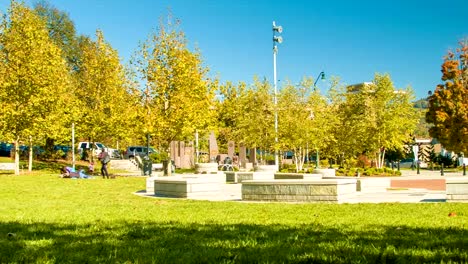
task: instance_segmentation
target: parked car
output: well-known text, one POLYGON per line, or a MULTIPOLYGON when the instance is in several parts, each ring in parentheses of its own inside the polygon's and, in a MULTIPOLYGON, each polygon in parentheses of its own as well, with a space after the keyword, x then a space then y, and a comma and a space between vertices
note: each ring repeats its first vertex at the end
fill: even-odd
POLYGON ((78 155, 83 156, 84 151, 87 150, 91 149, 93 154, 93 155, 97 157, 102 150, 103 149, 111 155, 111 158, 120 158, 120 157, 118 150, 107 147, 102 143, 98 142, 93 142, 95 143, 89 142, 79 142, 78 147, 78 155))
POLYGON ((9 157, 10 157, 10 153, 13 146, 13 144, 4 142, 0 142, 0 156, 9 157))
MULTIPOLYGON (((415 159, 402 159, 404 160, 400 160, 400 168, 416 168, 416 164, 414 160, 415 159)), ((423 161, 419 160, 419 167, 422 168, 428 168, 428 164, 423 161)))
MULTIPOLYGON (((136 157, 137 156, 146 156, 148 148, 145 146, 130 146, 124 151, 123 158, 126 159, 132 159, 136 157)), ((151 147, 149 147, 149 154, 157 152, 151 147)))

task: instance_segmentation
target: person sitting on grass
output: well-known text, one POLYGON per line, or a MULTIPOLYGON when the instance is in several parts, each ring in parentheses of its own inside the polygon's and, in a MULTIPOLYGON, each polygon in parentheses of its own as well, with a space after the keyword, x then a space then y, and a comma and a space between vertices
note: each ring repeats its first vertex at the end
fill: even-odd
POLYGON ((76 171, 72 168, 67 166, 64 166, 61 170, 61 178, 78 178, 80 176, 79 173, 75 172, 76 171))
POLYGON ((77 178, 85 179, 92 178, 88 176, 83 169, 78 172, 76 172, 73 168, 65 166, 61 170, 61 178, 66 178, 79 179, 77 178))

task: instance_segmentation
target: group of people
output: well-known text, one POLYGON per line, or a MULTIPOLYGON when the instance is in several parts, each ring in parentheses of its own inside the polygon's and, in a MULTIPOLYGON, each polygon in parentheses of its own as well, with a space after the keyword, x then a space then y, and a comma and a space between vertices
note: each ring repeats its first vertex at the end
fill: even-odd
MULTIPOLYGON (((66 166, 61 169, 61 177, 64 178, 72 178, 79 179, 77 178, 85 179, 92 178, 82 169, 77 172, 74 168, 66 166)), ((110 161, 110 157, 109 153, 106 152, 105 149, 102 149, 100 154, 99 154, 98 158, 101 163, 101 174, 104 179, 106 178, 109 179, 109 175, 108 171, 107 166, 110 161)), ((94 163, 90 162, 88 169, 89 174, 93 174, 94 172, 94 163)))

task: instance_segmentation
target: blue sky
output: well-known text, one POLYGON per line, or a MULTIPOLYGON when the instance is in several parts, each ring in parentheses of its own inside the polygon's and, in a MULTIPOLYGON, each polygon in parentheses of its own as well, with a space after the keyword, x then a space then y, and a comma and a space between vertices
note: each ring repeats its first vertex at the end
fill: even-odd
MULTIPOLYGON (((157 27, 159 18, 166 15, 169 7, 175 17, 180 19, 190 45, 200 48, 205 63, 211 70, 211 74, 218 77, 223 81, 252 81, 254 75, 273 81, 272 20, 283 27, 283 43, 279 45, 277 60, 277 72, 280 83, 286 79, 296 84, 304 76, 316 77, 323 70, 327 76, 339 76, 344 84, 353 84, 372 80, 375 73, 389 73, 397 88, 411 86, 415 91, 417 98, 422 98, 440 82, 440 66, 447 51, 457 47, 459 40, 468 36, 468 0, 438 1, 399 1, 311 1, 291 0, 287 1, 249 0, 133 0, 49 0, 50 4, 69 14, 80 34, 93 35, 97 28, 102 30, 106 39, 117 50, 125 63, 138 47, 138 43, 145 40, 150 32, 157 27)), ((0 0, 0 10, 5 11, 9 4, 8 0, 0 0)), ((325 80, 317 85, 323 92, 330 86, 325 80)), ((35 1, 26 0, 27 5, 35 1)))

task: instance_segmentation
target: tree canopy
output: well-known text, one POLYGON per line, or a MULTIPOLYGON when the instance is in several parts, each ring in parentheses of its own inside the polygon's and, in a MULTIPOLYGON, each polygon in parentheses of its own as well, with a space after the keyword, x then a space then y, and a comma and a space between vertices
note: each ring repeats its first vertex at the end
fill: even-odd
POLYGON ((412 103, 413 98, 413 94, 410 88, 403 90, 397 90, 394 86, 389 75, 376 74, 372 83, 364 83, 357 86, 349 86, 342 109, 343 119, 346 123, 346 136, 352 138, 353 148, 356 154, 368 153, 366 154, 376 155, 377 166, 382 167, 386 150, 402 149, 405 142, 409 141, 417 123, 418 119, 417 113, 412 103))
POLYGON ((16 173, 19 174, 19 142, 24 141, 32 145, 32 140, 36 140, 47 132, 50 125, 59 119, 63 103, 62 96, 66 94, 70 83, 66 62, 61 56, 61 51, 50 38, 43 20, 23 4, 12 1, 7 17, 2 18, 0 25, 0 100, 2 107, 0 114, 1 125, 0 129, 3 136, 15 142, 16 150, 16 173))
POLYGON ((141 79, 143 94, 144 120, 143 133, 151 135, 164 151, 169 151, 171 141, 193 139, 195 131, 205 128, 212 122, 214 115, 214 96, 213 81, 207 77, 208 68, 203 65, 199 51, 192 51, 188 48, 185 36, 179 28, 179 22, 173 23, 171 15, 166 24, 161 21, 158 32, 152 33, 146 41, 142 43, 133 60, 133 64, 136 68, 141 79))
POLYGON ((459 47, 454 51, 449 51, 445 58, 441 68, 443 84, 438 84, 433 94, 429 98, 429 109, 426 115, 427 122, 433 124, 429 131, 430 135, 435 138, 448 150, 458 153, 468 153, 468 40, 464 40, 459 43, 459 47))

